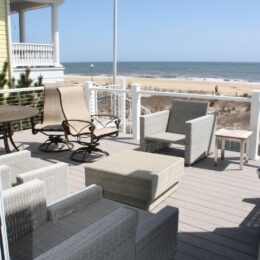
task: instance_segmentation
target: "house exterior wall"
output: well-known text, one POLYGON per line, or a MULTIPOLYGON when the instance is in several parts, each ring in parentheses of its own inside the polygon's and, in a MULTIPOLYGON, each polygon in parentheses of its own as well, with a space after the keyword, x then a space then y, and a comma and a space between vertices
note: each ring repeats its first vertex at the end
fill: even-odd
POLYGON ((7 14, 6 9, 7 11, 6 4, 6 0, 0 0, 0 70, 1 72, 4 62, 8 61, 8 33, 7 18, 7 14))

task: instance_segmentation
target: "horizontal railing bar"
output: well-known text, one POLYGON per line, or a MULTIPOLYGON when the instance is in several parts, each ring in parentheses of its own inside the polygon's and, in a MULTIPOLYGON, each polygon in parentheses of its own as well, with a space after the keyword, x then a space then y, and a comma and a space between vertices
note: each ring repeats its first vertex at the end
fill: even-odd
POLYGON ((55 46, 53 44, 49 44, 39 43, 12 43, 12 45, 23 46, 27 45, 34 46, 55 46))
POLYGON ((94 87, 89 88, 92 90, 103 92, 103 91, 105 92, 109 92, 124 93, 130 93, 130 90, 116 89, 106 88, 94 87))
POLYGON ((0 94, 16 93, 21 92, 31 92, 40 91, 44 90, 44 87, 30 87, 26 88, 20 88, 8 89, 4 89, 0 90, 0 94))
POLYGON ((138 93, 142 94, 146 94, 162 96, 170 96, 174 97, 191 98, 199 99, 216 100, 232 101, 236 102, 246 102, 251 103, 251 98, 247 97, 221 96, 214 95, 198 94, 185 93, 169 92, 148 91, 141 91, 138 93))
MULTIPOLYGON (((213 100, 233 101, 234 102, 242 102, 251 103, 251 98, 249 97, 243 97, 225 96, 211 95, 201 94, 181 93, 173 92, 169 92, 149 91, 145 91, 143 90, 138 93, 143 94, 153 95, 162 96, 169 96, 173 97, 190 98, 198 99, 213 100)), ((132 92, 130 90, 114 89, 95 87, 90 89, 93 90, 103 92, 109 92, 124 93, 128 93, 132 92)))

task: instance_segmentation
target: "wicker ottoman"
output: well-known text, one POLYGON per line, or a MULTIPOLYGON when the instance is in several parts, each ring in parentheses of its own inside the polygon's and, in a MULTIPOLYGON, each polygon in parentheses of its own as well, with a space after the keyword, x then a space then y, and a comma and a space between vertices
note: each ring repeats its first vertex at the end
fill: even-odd
POLYGON ((85 181, 86 185, 97 184, 103 187, 104 193, 104 197, 142 209, 152 209, 159 203, 172 193, 177 187, 184 170, 184 158, 155 154, 130 150, 126 150, 110 156, 93 163, 85 168, 85 181))

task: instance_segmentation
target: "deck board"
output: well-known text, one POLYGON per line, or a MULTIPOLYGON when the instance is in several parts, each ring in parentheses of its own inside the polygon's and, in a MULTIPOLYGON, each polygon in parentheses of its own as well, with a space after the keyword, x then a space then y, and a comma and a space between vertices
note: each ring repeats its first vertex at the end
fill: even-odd
MULTIPOLYGON (((249 260, 257 259, 257 249, 259 234, 259 227, 255 225, 254 218, 260 217, 260 181, 256 173, 256 169, 260 166, 260 161, 250 161, 241 172, 239 169, 239 153, 227 152, 225 161, 220 161, 217 167, 213 166, 214 160, 212 156, 197 163, 190 167, 185 167, 185 173, 180 183, 179 189, 167 198, 152 211, 156 212, 167 205, 178 207, 180 212, 179 221, 179 234, 177 256, 177 260, 204 259, 234 259, 249 260)), ((58 153, 43 153, 38 151, 38 145, 43 142, 45 137, 40 134, 34 136, 27 130, 15 134, 14 140, 19 143, 23 149, 28 149, 32 151, 32 157, 39 158, 39 162, 44 159, 50 162, 62 161, 70 164, 70 191, 74 193, 85 187, 84 164, 75 163, 69 159, 70 152, 58 153)), ((119 138, 102 140, 101 143, 102 148, 111 154, 127 149, 134 149, 138 148, 137 142, 132 140, 130 136, 120 136, 119 138)), ((174 155, 174 149, 169 149, 163 153, 174 155)), ((0 142, 0 154, 4 153, 2 140, 0 142)))

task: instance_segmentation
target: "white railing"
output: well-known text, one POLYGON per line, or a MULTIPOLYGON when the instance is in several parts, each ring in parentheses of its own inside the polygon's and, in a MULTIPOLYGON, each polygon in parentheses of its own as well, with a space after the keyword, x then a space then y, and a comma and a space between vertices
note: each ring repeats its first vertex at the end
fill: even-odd
POLYGON ((12 46, 12 62, 14 67, 18 67, 39 66, 53 66, 54 64, 54 46, 51 44, 45 44, 23 43, 13 43, 12 46))
MULTIPOLYGON (((122 124, 123 128, 121 130, 125 133, 126 118, 125 103, 127 99, 126 95, 130 92, 131 98, 131 114, 132 130, 133 138, 139 139, 140 125, 140 117, 142 108, 141 101, 141 95, 162 96, 167 96, 183 98, 201 99, 212 100, 217 100, 250 103, 251 107, 250 116, 250 130, 254 133, 250 139, 250 146, 249 153, 250 159, 256 160, 258 157, 259 135, 260 117, 260 91, 254 90, 251 97, 235 97, 197 94, 179 93, 171 92, 149 91, 145 91, 141 89, 139 84, 135 84, 130 87, 132 88, 126 91, 124 81, 121 86, 115 90, 114 86, 111 88, 107 86, 105 88, 104 86, 96 87, 92 82, 88 82, 85 86, 86 93, 86 99, 90 108, 90 112, 95 114, 97 106, 97 97, 96 93, 100 91, 105 92, 113 93, 119 96, 119 101, 120 106, 119 115, 122 120, 122 124)), ((9 89, 0 90, 0 94, 4 95, 13 93, 28 92, 42 91, 44 87, 33 87, 31 88, 9 89)), ((28 98, 28 106, 30 101, 31 103, 31 98, 28 98)), ((13 99, 9 100, 13 103, 13 99)))
MULTIPOLYGON (((250 119, 250 130, 254 133, 250 139, 250 146, 249 153, 250 159, 258 159, 259 134, 260 118, 260 91, 253 91, 251 97, 239 97, 227 96, 209 95, 197 94, 183 93, 169 92, 151 91, 147 91, 141 90, 140 85, 136 84, 132 85, 130 90, 122 89, 117 89, 101 87, 94 87, 94 85, 89 82, 86 85, 87 97, 93 97, 91 93, 95 93, 98 91, 106 91, 112 93, 117 93, 117 95, 121 95, 126 96, 126 93, 130 93, 132 98, 131 112, 132 118, 132 134, 134 139, 139 139, 140 127, 140 117, 142 108, 141 101, 141 95, 150 95, 177 97, 181 98, 200 99, 222 101, 243 102, 251 104, 250 119)), ((89 102, 89 106, 91 106, 91 99, 87 99, 89 102)), ((124 113, 125 115, 125 111, 121 111, 122 118, 124 113)), ((93 101, 96 105, 97 107, 96 101, 93 101)))

